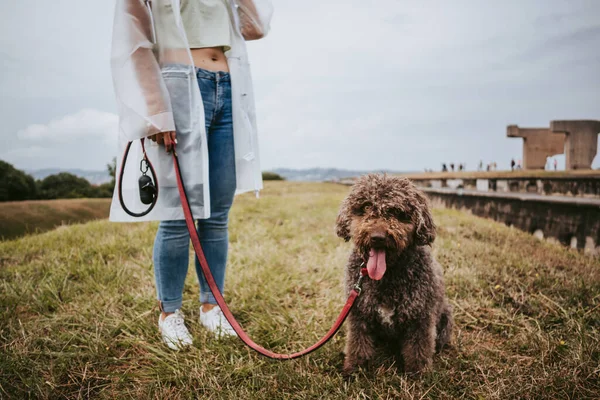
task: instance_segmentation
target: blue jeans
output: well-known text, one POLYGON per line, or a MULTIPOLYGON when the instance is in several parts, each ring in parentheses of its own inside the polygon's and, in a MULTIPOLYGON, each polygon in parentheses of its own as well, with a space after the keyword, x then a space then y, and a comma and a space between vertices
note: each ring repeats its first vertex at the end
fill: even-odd
MULTIPOLYGON (((211 214, 210 218, 197 220, 197 229, 206 259, 221 293, 223 293, 228 249, 228 214, 233 202, 236 186, 233 128, 231 96, 231 85, 229 73, 221 71, 215 72, 195 68, 204 105, 209 158, 209 181, 211 214)), ((172 312, 181 308, 184 283, 187 274, 189 261, 189 234, 184 220, 160 221, 154 244, 153 256, 157 295, 163 312, 172 312)), ((196 272, 200 285, 200 302, 205 303, 217 304, 203 275, 197 258, 195 257, 196 272)))

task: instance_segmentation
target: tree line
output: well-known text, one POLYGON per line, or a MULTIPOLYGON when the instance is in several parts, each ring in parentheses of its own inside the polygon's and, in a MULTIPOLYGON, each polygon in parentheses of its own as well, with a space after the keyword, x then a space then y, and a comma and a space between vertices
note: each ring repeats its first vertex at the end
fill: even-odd
POLYGON ((88 180, 66 172, 50 175, 40 180, 36 180, 32 176, 4 161, 0 160, 0 201, 14 201, 44 199, 83 198, 108 198, 112 197, 113 190, 115 183, 115 178, 116 160, 114 158, 112 163, 107 165, 108 171, 112 178, 111 181, 100 185, 93 185, 88 180))
MULTIPOLYGON (((50 175, 43 179, 37 180, 30 175, 8 163, 0 159, 0 202, 43 199, 86 198, 112 198, 115 183, 116 165, 116 158, 111 163, 107 165, 108 174, 112 177, 111 181, 100 185, 93 185, 88 180, 66 172, 50 175)), ((264 180, 283 180, 285 179, 276 173, 264 171, 262 175, 264 180)))

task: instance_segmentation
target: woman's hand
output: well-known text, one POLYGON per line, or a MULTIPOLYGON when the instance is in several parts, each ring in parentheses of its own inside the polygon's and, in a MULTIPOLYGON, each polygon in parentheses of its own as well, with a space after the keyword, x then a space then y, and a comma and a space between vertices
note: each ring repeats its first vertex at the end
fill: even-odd
POLYGON ((248 41, 261 39, 265 36, 261 25, 259 16, 254 3, 252 0, 237 0, 239 20, 240 20, 240 28, 243 38, 248 41))
POLYGON ((167 153, 169 153, 173 150, 174 146, 177 142, 176 137, 176 131, 168 131, 166 132, 162 132, 149 136, 149 140, 150 139, 160 145, 164 145, 167 153))

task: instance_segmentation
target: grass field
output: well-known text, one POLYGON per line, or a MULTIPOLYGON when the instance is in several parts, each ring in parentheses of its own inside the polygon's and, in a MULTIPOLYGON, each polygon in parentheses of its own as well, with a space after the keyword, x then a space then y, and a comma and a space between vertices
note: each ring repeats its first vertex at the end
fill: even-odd
MULTIPOLYGON (((197 283, 191 267, 186 283, 183 308, 196 343, 190 351, 172 352, 160 342, 156 324, 158 314, 154 290, 151 256, 156 224, 118 224, 101 221, 64 227, 42 234, 0 243, 0 398, 108 398, 310 399, 449 398, 497 399, 526 398, 600 398, 600 264, 599 260, 536 239, 526 233, 454 210, 436 209, 434 215, 440 230, 433 249, 445 269, 448 296, 455 309, 456 328, 452 347, 435 357, 433 369, 418 377, 407 377, 390 367, 358 372, 350 381, 341 377, 343 335, 339 335, 319 351, 299 360, 280 362, 261 357, 236 340, 214 341, 198 324, 197 283)), ((269 182, 260 200, 246 194, 237 198, 231 215, 230 258, 225 296, 239 320, 257 342, 277 351, 295 351, 311 344, 328 329, 343 303, 342 274, 350 246, 335 236, 333 227, 338 206, 349 188, 341 185, 279 182, 269 182)))
POLYGON ((102 198, 100 199, 71 199, 4 202, 0 202, 0 240, 13 239, 27 234, 45 232, 63 224, 80 223, 95 219, 108 218, 111 199, 102 198))

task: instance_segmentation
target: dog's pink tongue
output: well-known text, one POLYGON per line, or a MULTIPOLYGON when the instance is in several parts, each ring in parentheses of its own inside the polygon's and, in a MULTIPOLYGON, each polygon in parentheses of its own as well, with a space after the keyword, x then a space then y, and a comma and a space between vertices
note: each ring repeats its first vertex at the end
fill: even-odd
POLYGON ((386 257, 385 250, 378 250, 371 248, 369 255, 369 259, 367 265, 368 274, 370 278, 376 280, 380 280, 383 276, 386 270, 386 257))

